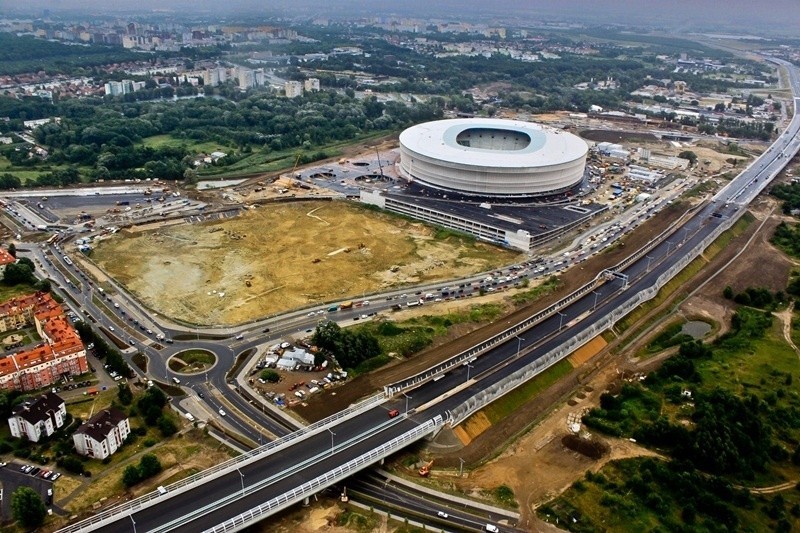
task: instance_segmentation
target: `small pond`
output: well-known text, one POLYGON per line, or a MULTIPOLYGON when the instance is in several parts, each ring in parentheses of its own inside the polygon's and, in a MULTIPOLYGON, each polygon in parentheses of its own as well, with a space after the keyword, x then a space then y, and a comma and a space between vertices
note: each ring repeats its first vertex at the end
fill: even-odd
POLYGON ((712 327, 711 325, 705 322, 701 321, 689 321, 682 326, 680 334, 688 335, 695 339, 700 339, 707 335, 711 331, 712 327))

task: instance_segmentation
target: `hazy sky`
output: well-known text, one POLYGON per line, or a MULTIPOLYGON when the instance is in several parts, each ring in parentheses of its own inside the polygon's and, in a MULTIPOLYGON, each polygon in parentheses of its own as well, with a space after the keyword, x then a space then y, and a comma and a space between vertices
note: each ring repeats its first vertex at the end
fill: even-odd
POLYGON ((685 29, 733 27, 744 33, 749 29, 758 33, 773 26, 777 29, 794 31, 800 39, 800 3, 796 0, 772 0, 768 3, 757 0, 502 0, 495 2, 483 0, 341 0, 47 0, 0 0, 0 11, 34 11, 49 8, 52 12, 82 10, 110 14, 122 11, 141 11, 151 9, 181 13, 216 13, 221 16, 232 17, 246 13, 277 14, 307 16, 371 16, 393 14, 420 17, 463 19, 473 15, 495 17, 508 21, 571 20, 578 22, 618 22, 624 24, 638 23, 685 29))

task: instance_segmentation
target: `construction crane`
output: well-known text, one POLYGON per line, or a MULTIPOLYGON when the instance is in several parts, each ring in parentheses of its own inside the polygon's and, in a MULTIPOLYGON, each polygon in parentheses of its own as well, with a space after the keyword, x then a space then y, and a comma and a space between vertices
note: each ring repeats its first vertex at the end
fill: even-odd
POLYGON ((375 147, 377 158, 378 158, 378 162, 380 173, 381 178, 384 178, 384 174, 379 152, 378 147, 378 146, 375 147))
POLYGON ((432 460, 425 464, 419 469, 418 474, 422 477, 427 477, 430 473, 430 469, 434 462, 434 460, 432 460))
POLYGON ((296 174, 296 170, 297 168, 302 154, 298 153, 296 157, 291 175, 291 177, 289 181, 289 186, 292 187, 294 186, 294 179, 300 179, 298 175, 296 174))

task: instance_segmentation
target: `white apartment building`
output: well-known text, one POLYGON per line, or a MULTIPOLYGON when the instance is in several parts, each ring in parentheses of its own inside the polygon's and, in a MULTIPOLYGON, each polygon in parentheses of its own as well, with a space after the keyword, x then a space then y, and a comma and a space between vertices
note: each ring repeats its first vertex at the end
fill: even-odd
POLYGON ((124 413, 112 407, 100 412, 79 427, 73 435, 73 440, 77 453, 95 459, 102 460, 116 452, 130 433, 130 427, 129 420, 124 413))
POLYGON ((17 438, 25 437, 32 442, 37 442, 44 436, 49 436, 64 425, 66 414, 65 402, 55 393, 49 392, 33 400, 28 400, 17 406, 12 411, 12 416, 8 419, 11 435, 17 438))

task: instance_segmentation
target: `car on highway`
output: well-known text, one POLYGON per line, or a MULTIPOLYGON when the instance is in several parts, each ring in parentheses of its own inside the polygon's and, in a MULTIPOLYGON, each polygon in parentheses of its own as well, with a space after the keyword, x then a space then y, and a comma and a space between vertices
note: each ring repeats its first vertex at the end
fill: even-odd
POLYGON ((181 383, 179 378, 175 377, 173 377, 172 380, 175 384, 179 384, 181 383))
POLYGON ((234 338, 237 340, 241 340, 245 337, 244 336, 243 334, 239 334, 234 338))
POLYGON ((222 416, 226 416, 226 413, 221 407, 218 411, 221 417, 222 416))
POLYGON ((443 511, 438 511, 436 516, 447 519, 449 517, 448 513, 447 513, 443 511))
POLYGON ((396 417, 400 414, 399 410, 395 409, 393 409, 388 412, 388 414, 389 418, 393 418, 396 417))

